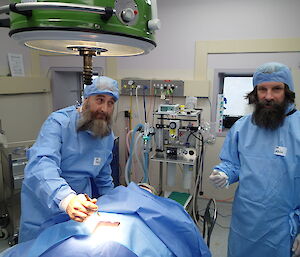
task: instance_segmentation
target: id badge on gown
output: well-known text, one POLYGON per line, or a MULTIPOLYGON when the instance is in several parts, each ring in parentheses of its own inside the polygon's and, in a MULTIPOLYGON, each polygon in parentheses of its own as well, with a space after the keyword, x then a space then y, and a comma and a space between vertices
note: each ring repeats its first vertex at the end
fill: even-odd
POLYGON ((93 165, 95 166, 99 166, 101 163, 101 158, 99 157, 95 157, 94 160, 93 165))
POLYGON ((274 150, 274 155, 283 156, 283 157, 286 156, 287 152, 287 148, 282 146, 276 146, 274 150))

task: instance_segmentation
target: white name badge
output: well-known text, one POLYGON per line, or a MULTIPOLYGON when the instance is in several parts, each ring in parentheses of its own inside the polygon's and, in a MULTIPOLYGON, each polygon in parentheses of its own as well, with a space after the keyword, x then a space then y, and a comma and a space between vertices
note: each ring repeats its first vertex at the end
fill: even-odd
POLYGON ((95 156, 93 165, 95 166, 99 166, 101 163, 101 158, 100 157, 96 157, 95 156))
POLYGON ((286 156, 287 150, 287 148, 286 147, 278 146, 276 148, 275 146, 274 154, 280 156, 286 156))

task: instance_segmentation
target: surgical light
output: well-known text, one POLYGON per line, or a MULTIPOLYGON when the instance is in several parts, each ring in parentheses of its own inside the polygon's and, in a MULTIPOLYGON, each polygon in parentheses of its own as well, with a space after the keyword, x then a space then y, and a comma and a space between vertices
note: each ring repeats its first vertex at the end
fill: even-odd
POLYGON ((50 1, 36 0, 12 0, 11 4, 0 7, 0 14, 10 13, 10 22, 2 22, 1 24, 9 24, 10 29, 9 36, 17 41, 21 44, 34 49, 56 53, 83 56, 84 76, 84 80, 85 84, 91 84, 92 70, 92 56, 132 56, 146 54, 156 47, 155 36, 155 31, 160 28, 160 22, 157 16, 157 9, 156 0, 75 0, 71 1, 63 0, 50 1))

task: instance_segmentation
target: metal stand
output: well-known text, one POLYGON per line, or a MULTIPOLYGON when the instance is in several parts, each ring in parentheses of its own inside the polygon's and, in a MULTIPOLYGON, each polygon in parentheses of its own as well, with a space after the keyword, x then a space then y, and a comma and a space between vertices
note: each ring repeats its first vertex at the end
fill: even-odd
MULTIPOLYGON (((158 112, 154 113, 157 117, 156 132, 156 152, 151 158, 152 161, 159 161, 159 191, 160 195, 163 195, 164 187, 163 174, 164 164, 173 164, 185 166, 193 166, 193 173, 192 177, 195 176, 197 163, 197 159, 201 146, 199 140, 195 140, 198 136, 198 127, 200 126, 201 116, 201 110, 186 110, 186 112, 162 113, 158 112)), ((183 192, 190 191, 194 185, 191 182, 191 188, 182 190, 183 192)))
POLYGON ((27 162, 25 151, 26 151, 26 147, 16 147, 12 148, 1 148, 0 151, 0 195, 0 238, 1 236, 5 239, 8 239, 8 244, 11 246, 15 245, 18 241, 19 224, 20 214, 20 196, 21 186, 24 176, 24 169, 27 162))

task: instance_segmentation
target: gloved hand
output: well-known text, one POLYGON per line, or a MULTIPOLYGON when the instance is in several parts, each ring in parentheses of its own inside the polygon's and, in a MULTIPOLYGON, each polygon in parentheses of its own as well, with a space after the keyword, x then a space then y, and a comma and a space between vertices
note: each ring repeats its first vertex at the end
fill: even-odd
POLYGON ((209 177, 209 179, 213 184, 216 187, 221 188, 225 188, 223 187, 228 186, 228 177, 224 172, 216 170, 213 170, 213 171, 209 177))
POLYGON ((293 253, 292 257, 299 257, 300 255, 300 234, 298 234, 295 239, 293 245, 292 249, 293 253))
POLYGON ((91 215, 98 210, 98 206, 96 205, 97 199, 89 199, 88 201, 84 194, 78 194, 80 195, 75 195, 70 201, 66 209, 67 214, 69 215, 71 219, 78 222, 82 222, 91 215))

